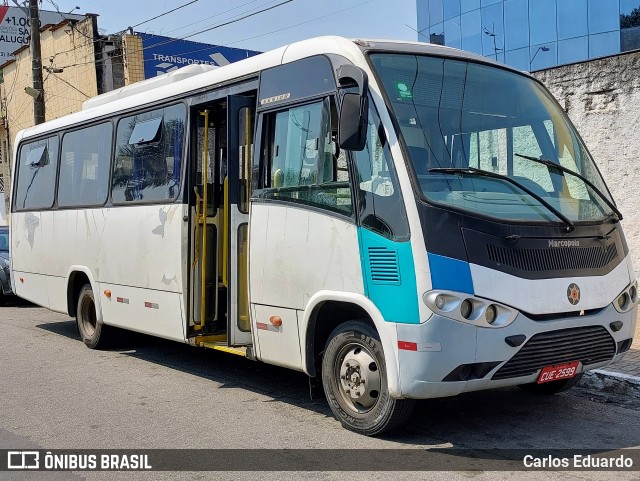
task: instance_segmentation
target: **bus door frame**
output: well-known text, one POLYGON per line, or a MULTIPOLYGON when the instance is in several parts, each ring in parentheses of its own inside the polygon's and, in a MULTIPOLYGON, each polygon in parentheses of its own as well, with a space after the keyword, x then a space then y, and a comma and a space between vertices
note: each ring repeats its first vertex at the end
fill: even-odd
POLYGON ((228 298, 227 333, 229 346, 238 346, 252 344, 252 337, 250 315, 248 268, 249 195, 252 160, 252 148, 241 138, 240 113, 243 109, 248 109, 251 114, 244 127, 245 134, 250 136, 251 145, 254 141, 257 96, 227 95, 227 177, 224 189, 226 225, 227 273, 228 288, 227 293, 228 298), (249 157, 244 159, 246 183, 246 213, 240 210, 240 197, 243 193, 241 189, 240 162, 242 147, 245 147, 244 155, 249 157), (240 229, 244 230, 245 235, 244 244, 240 244, 240 229), (241 323, 245 324, 245 329, 241 329, 241 323), (247 319, 241 319, 241 313, 247 319))

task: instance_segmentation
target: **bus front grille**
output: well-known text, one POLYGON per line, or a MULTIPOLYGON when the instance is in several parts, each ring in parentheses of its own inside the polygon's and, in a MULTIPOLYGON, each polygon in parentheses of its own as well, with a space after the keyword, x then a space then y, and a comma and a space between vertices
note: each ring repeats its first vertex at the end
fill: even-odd
POLYGON ((564 271, 570 271, 590 269, 602 269, 614 261, 618 256, 616 244, 612 244, 594 247, 565 247, 553 249, 543 248, 507 248, 487 243, 487 253, 490 260, 498 264, 502 264, 519 270, 531 272, 564 271))
POLYGON ((495 373, 492 379, 497 380, 531 375, 546 366, 555 365, 579 360, 584 366, 611 360, 615 354, 616 348, 614 340, 606 329, 601 326, 584 327, 564 329, 537 334, 530 338, 520 350, 495 373))

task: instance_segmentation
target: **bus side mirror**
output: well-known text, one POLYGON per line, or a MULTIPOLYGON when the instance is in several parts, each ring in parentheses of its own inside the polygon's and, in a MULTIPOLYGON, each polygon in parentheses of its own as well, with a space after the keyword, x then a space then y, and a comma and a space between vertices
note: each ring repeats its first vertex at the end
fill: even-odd
POLYGON ((357 67, 349 65, 343 65, 338 70, 338 80, 341 87, 346 88, 357 87, 359 92, 345 92, 342 96, 342 100, 340 108, 338 131, 338 143, 341 148, 346 150, 359 151, 363 150, 366 144, 368 119, 368 81, 367 74, 361 69, 357 67))
POLYGON ((340 148, 347 150, 360 151, 364 149, 367 137, 368 113, 368 98, 356 93, 344 93, 340 113, 338 139, 340 148))

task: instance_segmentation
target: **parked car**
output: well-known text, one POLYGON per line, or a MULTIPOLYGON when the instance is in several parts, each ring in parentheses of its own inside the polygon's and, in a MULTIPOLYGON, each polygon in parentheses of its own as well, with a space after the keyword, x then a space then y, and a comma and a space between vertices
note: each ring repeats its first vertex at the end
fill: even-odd
POLYGON ((10 279, 9 256, 9 228, 6 226, 0 226, 0 303, 2 303, 4 297, 12 294, 10 279))

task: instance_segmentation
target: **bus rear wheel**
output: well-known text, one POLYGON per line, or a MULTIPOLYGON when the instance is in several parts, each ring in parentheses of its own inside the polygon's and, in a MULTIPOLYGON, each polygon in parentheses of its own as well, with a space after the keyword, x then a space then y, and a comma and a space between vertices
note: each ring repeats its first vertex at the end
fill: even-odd
POLYGON ((378 435, 400 427, 410 417, 415 401, 394 399, 388 393, 386 368, 382 346, 377 333, 371 326, 362 321, 350 321, 340 325, 332 332, 326 345, 322 363, 322 382, 329 406, 336 417, 346 429, 368 436, 378 435))
POLYGON ((528 393, 540 395, 552 395, 569 390, 578 384, 583 377, 583 373, 578 373, 574 378, 548 382, 540 384, 534 383, 518 385, 520 389, 528 393))
POLYGON ((91 284, 85 284, 79 293, 76 311, 76 320, 79 333, 82 340, 86 346, 92 349, 96 349, 105 345, 106 341, 106 330, 104 325, 97 321, 97 313, 93 291, 91 284))

